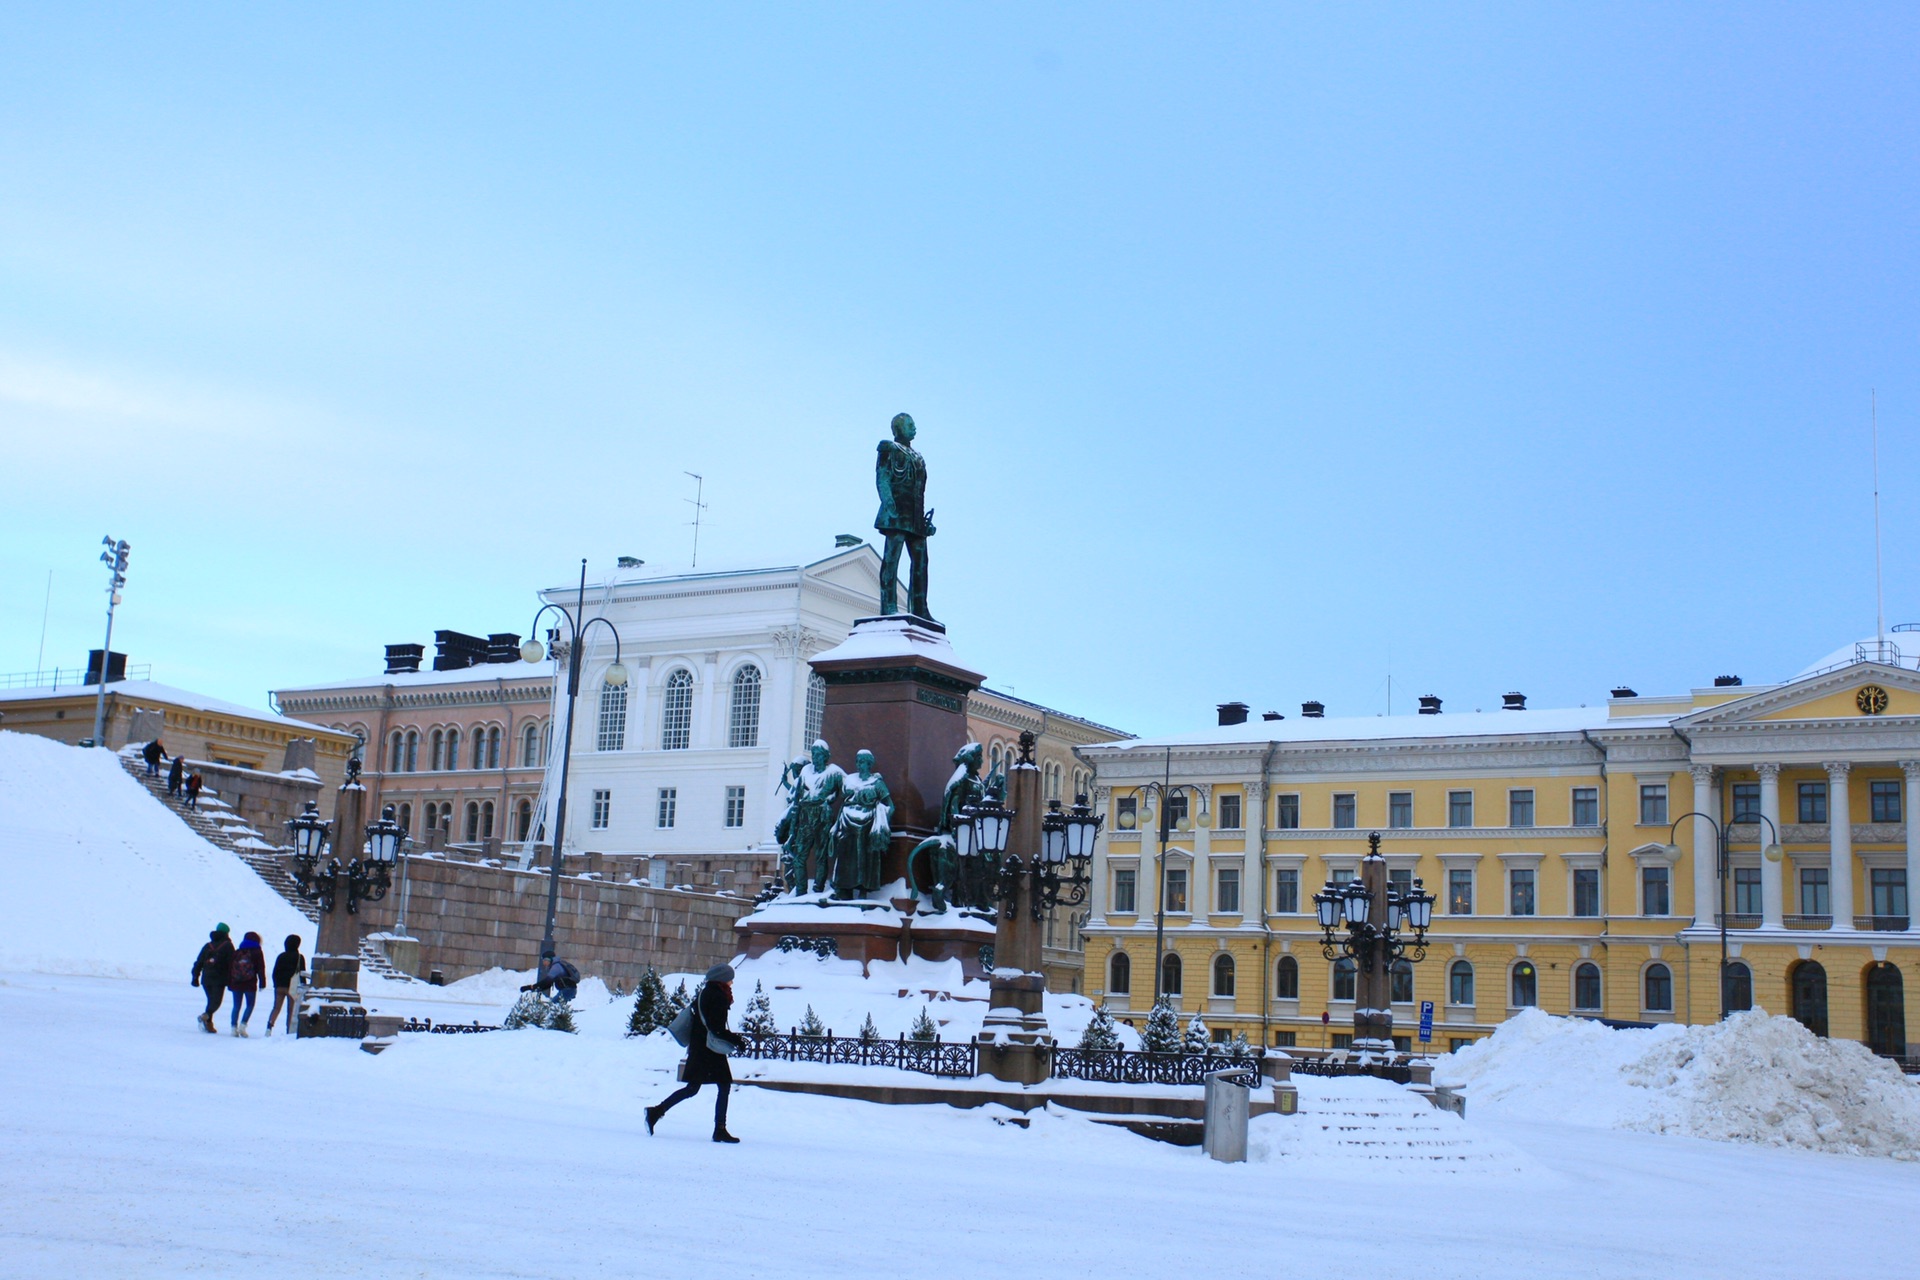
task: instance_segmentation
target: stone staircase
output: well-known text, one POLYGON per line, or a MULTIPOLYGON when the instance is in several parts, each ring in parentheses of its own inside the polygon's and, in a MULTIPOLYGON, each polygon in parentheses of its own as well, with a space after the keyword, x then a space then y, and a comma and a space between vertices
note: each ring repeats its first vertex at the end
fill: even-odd
MULTIPOLYGON (((263 881, 312 924, 318 925, 320 916, 318 904, 301 897, 285 859, 290 850, 274 845, 232 810, 211 787, 203 787, 195 810, 186 808, 185 801, 167 796, 164 769, 160 776, 149 776, 137 750, 128 750, 118 757, 123 769, 191 829, 214 846, 233 854, 254 871, 263 881)), ((364 938, 360 945, 361 968, 398 982, 416 981, 393 967, 379 947, 364 938)))
POLYGON ((1458 1117, 1434 1107, 1422 1093, 1381 1081, 1294 1077, 1300 1091, 1298 1115, 1270 1121, 1265 1133, 1267 1151, 1255 1157, 1285 1162, 1297 1161, 1413 1165, 1465 1173, 1518 1174, 1530 1169, 1529 1159, 1515 1148, 1472 1127, 1458 1117))

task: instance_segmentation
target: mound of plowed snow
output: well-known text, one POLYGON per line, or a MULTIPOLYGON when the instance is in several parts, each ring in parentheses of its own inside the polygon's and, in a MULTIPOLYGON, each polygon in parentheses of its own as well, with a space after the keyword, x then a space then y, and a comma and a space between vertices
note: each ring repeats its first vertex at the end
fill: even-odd
POLYGON ((1477 1115, 1553 1121, 1844 1153, 1920 1160, 1920 1087, 1857 1042, 1817 1037, 1793 1019, 1750 1010, 1712 1026, 1668 1026, 1644 1030, 1615 1030, 1586 1019, 1559 1018, 1532 1009, 1504 1023, 1492 1037, 1439 1061, 1436 1079, 1466 1088, 1477 1115))
POLYGON ((310 956, 315 929, 233 854, 205 842, 125 772, 112 752, 72 747, 35 736, 0 730, 0 968, 187 981, 193 959, 216 922, 228 922, 236 940, 247 930, 260 931, 270 958, 288 933, 299 933, 310 956))

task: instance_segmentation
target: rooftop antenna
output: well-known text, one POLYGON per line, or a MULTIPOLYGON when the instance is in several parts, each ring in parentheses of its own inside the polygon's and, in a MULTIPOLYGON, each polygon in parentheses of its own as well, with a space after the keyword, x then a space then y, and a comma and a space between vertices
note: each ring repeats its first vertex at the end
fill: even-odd
POLYGON ((1878 475, 1877 389, 1870 389, 1870 412, 1872 424, 1873 458, 1873 494, 1876 584, 1876 647, 1884 640, 1885 634, 1881 533, 1880 498, 1878 475))
POLYGON ((690 522, 694 530, 692 567, 697 568, 698 540, 702 515, 707 505, 702 501, 703 489, 703 476, 690 472, 683 473, 696 480, 696 497, 687 501, 696 508, 694 519, 690 522))

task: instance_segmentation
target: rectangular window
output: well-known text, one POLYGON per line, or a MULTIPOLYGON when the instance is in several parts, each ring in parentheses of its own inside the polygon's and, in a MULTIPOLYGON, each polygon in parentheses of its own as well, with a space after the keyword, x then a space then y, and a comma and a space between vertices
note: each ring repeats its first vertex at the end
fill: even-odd
POLYGON ((1870 784, 1870 820, 1875 823, 1897 823, 1902 821, 1902 807, 1901 782, 1897 780, 1872 780, 1870 784))
POLYGON ((1296 1033, 1292 1031, 1274 1031, 1273 1036, 1273 1046, 1280 1048, 1291 1048, 1296 1046, 1296 1033))
POLYGON ((1670 869, 1663 866, 1650 866, 1641 869, 1643 914, 1649 916, 1665 916, 1670 914, 1670 869))
POLYGON ((1183 791, 1166 797, 1163 807, 1163 818, 1169 831, 1178 832, 1181 828, 1181 824, 1187 820, 1189 812, 1188 796, 1183 791))
POLYGON ((1509 827, 1531 827, 1535 826, 1534 811, 1534 792, 1530 789, 1517 789, 1509 792, 1509 827))
POLYGON ((1240 870, 1236 867, 1222 867, 1216 871, 1216 892, 1215 911, 1221 914, 1239 914, 1241 910, 1241 891, 1240 870))
POLYGON ((1591 827, 1599 825, 1598 789, 1589 787, 1577 787, 1572 789, 1571 798, 1571 825, 1578 827, 1591 827))
POLYGON ((1122 831, 1130 831, 1138 829, 1138 802, 1136 796, 1119 797, 1116 803, 1116 827, 1122 831))
POLYGON ((1476 1041, 1471 1037, 1448 1037, 1448 1053, 1455 1053, 1472 1045, 1476 1041))
POLYGON ((1188 900, 1188 871, 1183 868, 1168 868, 1165 872, 1166 912, 1172 914, 1184 914, 1189 911, 1188 900))
POLYGON ((1761 815, 1761 788, 1759 783, 1735 783, 1731 789, 1731 823, 1758 823, 1761 815))
POLYGON ((1350 1050, 1353 1042, 1353 1033, 1331 1033, 1332 1048, 1336 1050, 1350 1050))
POLYGON ((1573 915, 1580 917, 1596 917, 1600 915, 1600 874, 1598 868, 1578 868, 1573 871, 1573 915))
POLYGON ((1733 897, 1732 912, 1738 915, 1758 916, 1763 913, 1761 868, 1755 867, 1738 867, 1732 869, 1732 893, 1733 897))
POLYGON ((1412 868, 1390 868, 1388 872, 1388 883, 1390 890, 1403 894, 1410 892, 1412 887, 1413 873, 1412 868))
POLYGON ((1356 796, 1351 793, 1338 793, 1333 796, 1332 825, 1335 829, 1353 829, 1356 824, 1356 796))
POLYGON ((1802 824, 1823 824, 1828 822, 1828 788, 1825 782, 1803 782, 1797 785, 1798 813, 1797 821, 1802 824))
POLYGON ((1510 916, 1531 916, 1535 914, 1535 871, 1530 868, 1515 868, 1510 873, 1510 916))
POLYGON ((1240 830, 1242 826, 1242 797, 1237 794, 1228 794, 1218 797, 1219 819, 1217 826, 1223 830, 1240 830))
POLYGON ((1472 791, 1450 791, 1448 797, 1448 826, 1454 828, 1465 828, 1474 826, 1474 796, 1472 791))
POLYGON ((593 790, 590 828, 597 830, 604 830, 608 828, 610 817, 610 790, 593 790))
POLYGON ((726 828, 744 828, 745 821, 746 788, 742 786, 727 786, 725 796, 724 824, 726 828))
POLYGON ((1356 878, 1356 872, 1348 868, 1335 868, 1329 870, 1329 882, 1335 885, 1343 885, 1352 881, 1356 878))
POLYGON ((677 788, 659 788, 657 795, 657 829, 672 829, 675 825, 677 806, 677 788))
POLYGON ((1800 914, 1807 916, 1830 916, 1829 877, 1827 868, 1807 867, 1799 870, 1800 914))
POLYGON ((1274 912, 1288 914, 1298 913, 1299 909, 1299 871, 1294 868, 1281 868, 1276 871, 1274 912))
POLYGON ((1870 895, 1872 915, 1877 918, 1899 918, 1908 916, 1908 889, 1905 868, 1875 868, 1870 871, 1870 895))
POLYGON ((1137 870, 1130 868, 1114 870, 1113 877, 1112 911, 1117 914, 1137 914, 1137 870))
POLYGON ((1473 915, 1473 871, 1469 869, 1449 869, 1448 874, 1448 913, 1454 915, 1473 915))
POLYGON ((1284 794, 1276 797, 1276 829, 1289 830, 1298 829, 1300 825, 1300 797, 1296 794, 1284 794))
POLYGON ((1413 827, 1413 794, 1409 792, 1390 792, 1389 797, 1389 827, 1397 829, 1409 829, 1413 827))
POLYGON ((1640 800, 1639 823, 1643 825, 1668 825, 1668 787, 1664 784, 1644 784, 1640 786, 1640 800))

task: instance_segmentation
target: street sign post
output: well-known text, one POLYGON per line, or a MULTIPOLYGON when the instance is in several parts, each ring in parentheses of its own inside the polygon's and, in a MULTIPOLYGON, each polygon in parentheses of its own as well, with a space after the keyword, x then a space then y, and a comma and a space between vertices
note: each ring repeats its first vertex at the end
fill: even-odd
POLYGON ((1433 1014, 1434 1008, 1432 1000, 1424 1000, 1421 1004, 1418 1038, 1421 1043, 1430 1043, 1432 1039, 1433 1014))

